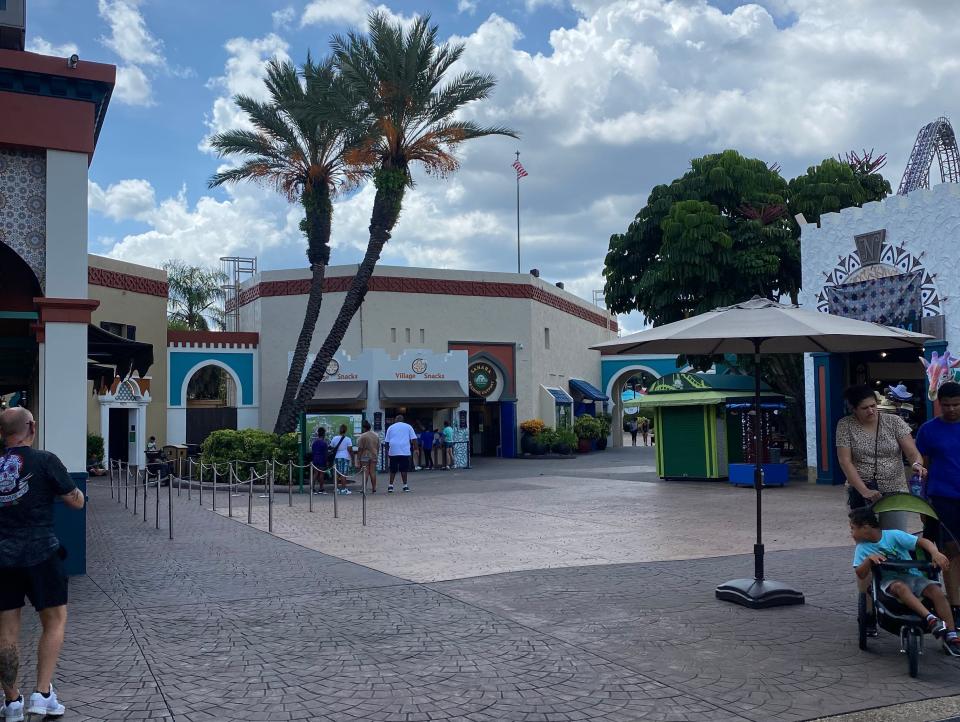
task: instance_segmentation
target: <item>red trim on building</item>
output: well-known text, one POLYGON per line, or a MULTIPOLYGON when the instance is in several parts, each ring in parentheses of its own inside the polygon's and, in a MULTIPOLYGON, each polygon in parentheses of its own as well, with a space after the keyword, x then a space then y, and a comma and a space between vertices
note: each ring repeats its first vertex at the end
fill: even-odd
POLYGON ((236 348, 257 347, 259 342, 259 334, 255 332, 231 332, 201 331, 167 330, 167 347, 191 347, 236 348))
POLYGON ((114 85, 116 81, 116 67, 109 64, 80 60, 75 68, 69 68, 66 58, 8 49, 0 49, 0 67, 47 75, 61 76, 67 78, 106 83, 114 85))
POLYGON ((168 283, 157 280, 91 266, 88 269, 88 284, 117 289, 130 292, 168 298, 168 283))
MULTIPOLYGON (((377 276, 372 276, 367 289, 371 292, 396 293, 418 293, 451 296, 495 297, 533 300, 613 331, 618 331, 617 321, 602 314, 585 308, 567 299, 555 295, 532 284, 377 276)), ((308 294, 311 280, 307 278, 282 281, 263 281, 241 292, 239 298, 241 307, 259 298, 308 294)), ((324 293, 347 292, 353 276, 329 277, 324 280, 324 293)))
POLYGON ((45 323, 63 323, 90 324, 92 312, 98 308, 100 304, 98 300, 84 299, 74 299, 39 297, 35 297, 33 301, 37 308, 40 317, 36 323, 31 324, 31 328, 35 334, 38 343, 45 343, 45 323))
POLYGON ((13 146, 50 149, 74 152, 82 152, 92 156, 95 145, 95 107, 93 103, 67 99, 0 91, 0 106, 3 110, 3 121, 0 125, 0 143, 13 146))

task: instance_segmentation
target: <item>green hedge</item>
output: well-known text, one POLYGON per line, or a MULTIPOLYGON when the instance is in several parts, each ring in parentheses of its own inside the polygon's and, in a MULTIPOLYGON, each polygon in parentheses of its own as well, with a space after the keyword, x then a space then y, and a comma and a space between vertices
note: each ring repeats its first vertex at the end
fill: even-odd
POLYGON ((202 445, 202 463, 224 465, 228 462, 238 461, 251 462, 246 466, 241 466, 238 471, 243 479, 246 470, 252 468, 259 474, 265 473, 265 460, 275 459, 282 464, 292 461, 297 464, 301 463, 299 444, 296 432, 279 436, 272 433, 255 429, 219 430, 211 433, 202 445))

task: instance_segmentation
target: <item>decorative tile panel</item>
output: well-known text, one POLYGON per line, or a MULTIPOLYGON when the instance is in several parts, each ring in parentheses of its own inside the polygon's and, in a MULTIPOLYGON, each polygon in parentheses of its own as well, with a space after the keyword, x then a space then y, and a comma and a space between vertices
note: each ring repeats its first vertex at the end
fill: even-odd
POLYGON ((0 149, 0 241, 15 251, 35 273, 42 289, 45 289, 46 243, 45 215, 46 211, 46 162, 44 152, 0 149))

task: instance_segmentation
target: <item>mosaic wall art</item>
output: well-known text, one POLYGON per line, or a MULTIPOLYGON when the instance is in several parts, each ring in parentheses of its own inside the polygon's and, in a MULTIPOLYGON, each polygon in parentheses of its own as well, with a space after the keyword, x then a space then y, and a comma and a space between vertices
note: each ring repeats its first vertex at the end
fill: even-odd
POLYGON ((44 153, 25 151, 0 149, 0 241, 14 250, 33 270, 39 280, 41 288, 45 288, 46 229, 45 224, 46 163, 44 153))
POLYGON ((878 263, 865 265, 861 262, 858 251, 839 259, 839 263, 824 281, 824 289, 817 295, 817 309, 822 312, 830 312, 830 300, 827 289, 831 287, 839 287, 845 284, 856 283, 883 277, 900 276, 909 277, 903 280, 914 281, 914 274, 919 274, 919 301, 922 317, 930 317, 939 316, 943 313, 941 301, 933 278, 918 258, 901 246, 897 247, 883 243, 880 249, 878 263))

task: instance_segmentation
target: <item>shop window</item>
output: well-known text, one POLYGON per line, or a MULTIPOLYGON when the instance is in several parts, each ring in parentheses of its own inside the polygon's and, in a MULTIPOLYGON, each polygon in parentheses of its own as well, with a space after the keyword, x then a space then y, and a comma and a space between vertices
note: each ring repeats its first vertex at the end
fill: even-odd
POLYGON ((405 332, 405 340, 408 345, 411 341, 411 329, 406 327, 405 332))
POLYGON ((391 328, 391 342, 396 344, 397 340, 397 329, 395 328, 391 328))
POLYGON ((545 349, 550 349, 550 330, 547 326, 544 329, 544 345, 545 349))
POLYGON ((419 340, 420 344, 425 344, 425 329, 421 328, 419 331, 419 340))

